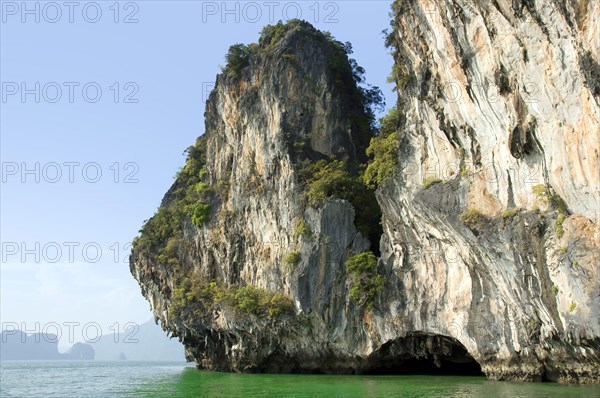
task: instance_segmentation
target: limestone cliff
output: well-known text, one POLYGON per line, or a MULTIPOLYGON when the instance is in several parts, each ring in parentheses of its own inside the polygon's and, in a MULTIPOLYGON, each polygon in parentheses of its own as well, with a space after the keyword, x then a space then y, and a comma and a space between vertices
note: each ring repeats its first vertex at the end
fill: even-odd
POLYGON ((360 87, 361 68, 348 59, 349 47, 299 21, 265 29, 257 45, 234 46, 206 106, 206 132, 190 150, 188 161, 154 217, 144 227, 131 256, 131 269, 162 326, 183 341, 189 358, 205 369, 282 372, 374 372, 445 369, 469 372, 480 369, 493 379, 597 382, 600 377, 599 185, 598 162, 600 120, 598 3, 587 1, 510 1, 396 1, 388 43, 393 49, 399 102, 376 133, 370 106, 378 103, 377 91, 360 87), (376 169, 377 194, 358 182, 376 169))
POLYGON ((399 86, 399 128, 402 134, 398 173, 391 183, 380 190, 378 197, 386 222, 381 262, 399 279, 388 308, 398 308, 402 326, 452 336, 462 342, 489 377, 502 379, 598 381, 600 321, 599 250, 600 178, 599 35, 600 3, 591 1, 453 1, 397 1, 390 43, 395 47, 396 75, 399 86), (422 189, 422 181, 436 177, 443 181, 422 189))

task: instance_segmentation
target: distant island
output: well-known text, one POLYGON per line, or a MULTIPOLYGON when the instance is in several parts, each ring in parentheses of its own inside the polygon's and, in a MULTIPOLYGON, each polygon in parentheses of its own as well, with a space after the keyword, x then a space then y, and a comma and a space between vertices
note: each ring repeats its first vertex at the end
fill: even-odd
POLYGON ((160 327, 151 320, 145 323, 128 329, 121 333, 104 335, 96 342, 77 342, 62 354, 57 347, 59 339, 55 334, 43 333, 28 334, 19 330, 5 330, 0 333, 0 360, 122 360, 145 361, 185 361, 183 346, 176 340, 169 339, 164 333, 160 327))
POLYGON ((95 359, 95 352, 91 345, 86 343, 75 343, 66 353, 60 353, 58 349, 58 339, 57 335, 40 333, 28 334, 19 330, 0 332, 0 360, 91 360, 95 359))
POLYGON ((152 319, 146 322, 135 327, 130 328, 121 333, 102 336, 98 342, 90 343, 96 353, 96 360, 119 360, 142 361, 185 361, 184 349, 183 345, 176 339, 170 339, 161 328, 152 319))

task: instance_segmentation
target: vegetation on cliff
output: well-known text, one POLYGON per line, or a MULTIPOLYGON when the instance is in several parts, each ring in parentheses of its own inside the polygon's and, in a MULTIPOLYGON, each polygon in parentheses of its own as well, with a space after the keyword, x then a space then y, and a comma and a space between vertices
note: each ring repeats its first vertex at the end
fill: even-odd
POLYGON ((185 165, 178 174, 176 181, 169 191, 155 215, 146 221, 140 232, 140 236, 133 240, 133 249, 138 252, 143 252, 150 256, 156 256, 157 261, 174 265, 179 263, 176 254, 176 247, 183 233, 183 223, 185 219, 190 219, 197 227, 201 227, 209 220, 212 207, 211 203, 214 199, 214 190, 207 181, 206 164, 206 150, 207 140, 206 136, 200 136, 195 144, 187 149, 188 156, 185 165))
POLYGON ((301 260, 301 255, 300 253, 296 251, 292 251, 285 256, 284 260, 284 264, 288 271, 289 272, 291 272, 297 267, 301 260))
POLYGON ((252 285, 224 287, 215 282, 206 282, 200 278, 188 277, 174 287, 171 299, 170 314, 182 318, 191 323, 207 316, 211 316, 212 312, 219 308, 227 308, 233 311, 238 316, 251 316, 265 317, 272 319, 280 316, 293 314, 294 310, 293 302, 288 296, 277 293, 271 293, 266 290, 252 285))
MULTIPOLYGON (((352 141, 358 152, 356 162, 346 158, 341 159, 333 157, 325 159, 316 159, 301 155, 298 161, 298 173, 303 186, 306 205, 319 208, 331 198, 337 198, 347 200, 352 204, 356 212, 355 224, 358 230, 372 242, 374 250, 378 251, 379 239, 382 232, 380 223, 381 213, 374 192, 375 186, 366 184, 362 174, 367 167, 368 156, 372 155, 376 157, 377 163, 370 171, 381 168, 379 172, 388 175, 392 172, 383 168, 390 168, 388 159, 393 150, 386 149, 385 162, 381 160, 379 148, 372 140, 379 137, 375 121, 375 111, 384 107, 384 99, 379 88, 366 85, 364 76, 365 70, 351 57, 352 47, 350 43, 343 43, 336 40, 327 32, 320 32, 307 23, 295 19, 285 23, 280 22, 263 28, 258 43, 248 46, 250 58, 254 53, 258 56, 269 56, 277 47, 291 30, 303 30, 304 34, 313 36, 317 43, 323 43, 322 50, 327 53, 329 71, 333 82, 331 90, 338 91, 340 97, 346 104, 347 114, 352 118, 352 141), (367 148, 371 143, 374 147, 367 154, 367 148)), ((388 142, 396 141, 396 135, 389 140, 393 123, 388 116, 383 129, 388 142)), ((240 52, 233 47, 232 51, 240 52)))
POLYGON ((344 199, 351 203, 355 211, 355 226, 361 233, 371 241, 373 249, 378 251, 379 241, 382 231, 379 221, 381 217, 381 211, 373 190, 364 184, 361 175, 357 173, 353 175, 350 171, 347 162, 332 158, 311 162, 305 159, 300 170, 300 177, 304 187, 304 195, 307 205, 314 207, 320 207, 332 198, 344 199))
MULTIPOLYGON (((376 133, 370 140, 366 153, 369 158, 368 163, 363 175, 363 180, 368 187, 374 189, 393 178, 398 166, 398 153, 401 143, 400 128, 403 120, 402 107, 402 100, 399 96, 397 104, 381 119, 376 133)), ((408 65, 401 65, 398 47, 396 25, 392 22, 390 32, 386 31, 386 47, 390 49, 395 60, 388 82, 395 83, 394 91, 401 91, 407 88, 413 77, 413 72, 408 65)), ((395 17, 400 16, 403 1, 397 0, 392 3, 392 12, 395 17)))
POLYGON ((360 305, 363 305, 369 308, 374 306, 376 295, 382 291, 384 287, 386 279, 383 275, 378 274, 377 269, 378 260, 374 253, 370 252, 364 252, 353 256, 348 259, 346 266, 350 283, 349 297, 360 305))
POLYGON ((426 177, 423 181, 423 189, 426 189, 437 183, 443 182, 442 181, 442 180, 436 177, 430 176, 428 177, 426 177))
POLYGON ((548 186, 541 184, 532 187, 532 193, 545 202, 550 206, 561 214, 567 214, 568 211, 567 206, 563 199, 550 188, 548 186))
POLYGON ((542 184, 532 186, 532 193, 536 195, 541 200, 545 202, 550 207, 558 212, 557 218, 554 225, 555 234, 558 238, 562 238, 564 234, 563 224, 568 215, 568 209, 565 202, 552 188, 542 184))
POLYGON ((226 66, 223 71, 225 73, 233 77, 237 76, 241 70, 249 65, 249 57, 251 52, 250 47, 240 43, 230 46, 230 47, 225 57, 226 61, 226 66))
POLYGON ((366 152, 370 159, 363 176, 363 180, 368 187, 375 189, 381 184, 391 179, 395 174, 398 163, 398 151, 400 147, 400 138, 397 125, 399 117, 398 108, 392 108, 385 117, 381 118, 378 135, 372 138, 366 152))
POLYGON ((322 159, 316 162, 311 162, 306 159, 300 170, 301 180, 305 182, 306 187, 305 196, 308 205, 314 207, 322 206, 330 197, 334 197, 351 201, 362 188, 360 180, 350 174, 346 162, 334 158, 327 160, 322 159))
POLYGON ((490 218, 478 210, 471 208, 467 208, 460 216, 460 221, 468 227, 473 233, 478 234, 483 230, 485 226, 490 220, 490 218))
POLYGON ((375 111, 384 109, 385 103, 382 91, 378 87, 365 84, 365 70, 350 56, 353 52, 352 45, 348 42, 344 43, 337 40, 328 32, 321 32, 308 23, 297 19, 292 19, 285 23, 280 21, 276 24, 265 26, 261 31, 258 43, 232 45, 225 56, 226 64, 222 71, 226 77, 236 79, 241 78, 244 69, 253 65, 257 65, 277 54, 279 60, 291 61, 296 66, 300 60, 296 54, 289 53, 287 48, 280 45, 289 32, 293 31, 302 32, 304 41, 311 37, 328 60, 328 70, 330 74, 332 84, 329 89, 338 93, 340 99, 344 102, 345 112, 351 119, 353 125, 352 129, 353 139, 361 162, 366 161, 365 150, 369 144, 372 137, 376 135, 375 122, 375 111))

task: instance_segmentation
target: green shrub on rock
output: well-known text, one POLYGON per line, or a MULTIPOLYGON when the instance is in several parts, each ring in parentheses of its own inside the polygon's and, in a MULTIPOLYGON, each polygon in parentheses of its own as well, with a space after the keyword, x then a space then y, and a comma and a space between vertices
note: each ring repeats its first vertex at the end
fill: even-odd
POLYGON ((567 214, 568 211, 567 206, 563 199, 550 188, 543 184, 539 184, 532 187, 532 193, 536 195, 550 206, 557 211, 562 214, 567 214))
POLYGON ((294 220, 294 229, 293 234, 296 239, 303 237, 309 237, 312 235, 312 231, 303 218, 298 218, 294 220))
POLYGON ((206 223, 208 222, 211 210, 210 205, 200 202, 198 202, 193 209, 192 217, 192 221, 194 225, 200 228, 206 223))
POLYGON ((363 175, 363 179, 366 185, 371 188, 376 188, 381 184, 389 180, 395 175, 398 163, 398 151, 400 147, 400 136, 397 130, 397 126, 400 115, 397 108, 392 108, 387 115, 380 120, 379 134, 371 139, 370 144, 366 151, 367 155, 371 158, 363 175))
POLYGON ((229 308, 239 316, 252 316, 267 317, 271 319, 285 315, 292 315, 294 311, 294 304, 290 297, 280 293, 272 293, 262 288, 253 285, 224 287, 214 282, 208 282, 187 278, 175 286, 172 292, 169 309, 170 313, 181 317, 189 322, 193 322, 197 318, 208 316, 215 310, 221 308, 229 308))
POLYGON ((423 188, 426 189, 435 184, 441 182, 441 179, 440 179, 436 177, 428 177, 423 180, 423 188))
POLYGON ((238 76, 242 69, 249 65, 249 59, 251 51, 249 47, 243 44, 237 43, 239 44, 231 45, 225 57, 227 64, 225 68, 226 75, 233 77, 238 76))
POLYGON ((304 162, 300 172, 301 178, 305 181, 306 189, 305 197, 309 206, 314 207, 319 207, 332 197, 349 200, 354 196, 356 192, 362 189, 359 179, 351 175, 348 171, 345 162, 333 159, 327 160, 322 159, 316 162, 304 162))
POLYGON ((177 246, 181 243, 179 238, 172 237, 168 239, 167 243, 164 247, 160 247, 158 250, 159 254, 158 261, 163 264, 175 265, 179 265, 179 260, 177 254, 177 246))
POLYGON ((351 174, 348 169, 348 165, 344 161, 332 159, 323 159, 316 162, 305 161, 300 171, 300 177, 304 186, 304 196, 308 205, 312 207, 320 207, 332 198, 344 199, 351 203, 356 212, 355 225, 358 230, 374 244, 378 244, 382 229, 379 223, 381 212, 373 190, 367 187, 360 176, 351 174))
POLYGON ((171 302, 169 308, 169 312, 174 315, 195 318, 206 316, 210 314, 217 303, 223 299, 225 291, 214 282, 206 283, 186 278, 180 283, 174 286, 171 297, 171 302))
POLYGON ((294 251, 287 254, 284 259, 284 263, 288 270, 292 271, 297 267, 301 260, 301 256, 299 252, 295 251, 294 251))
POLYGON ((237 288, 232 288, 232 294, 228 297, 234 297, 230 300, 238 314, 245 315, 266 316, 270 318, 276 317, 281 315, 293 313, 293 302, 289 297, 279 293, 271 293, 261 288, 252 285, 249 285, 237 288))
POLYGON ((481 231, 489 220, 489 218, 478 210, 469 208, 463 212, 460 216, 460 221, 464 224, 472 231, 477 233, 481 231))
POLYGON ((212 193, 212 189, 210 185, 210 184, 207 183, 202 181, 197 183, 195 189, 198 196, 203 199, 206 200, 209 198, 212 193))
POLYGON ((515 207, 513 208, 504 210, 501 214, 501 217, 505 220, 514 216, 521 211, 521 209, 517 207, 515 207))
POLYGON ((207 178, 206 163, 207 137, 203 135, 197 139, 196 143, 187 149, 188 156, 185 165, 178 174, 177 179, 166 195, 164 202, 153 217, 146 221, 140 232, 140 236, 133 240, 133 249, 138 252, 143 251, 149 256, 153 257, 162 263, 175 264, 174 250, 165 250, 170 240, 171 246, 183 235, 183 221, 190 218, 196 213, 196 221, 201 225, 208 219, 201 215, 207 211, 199 208, 197 213, 196 208, 199 203, 209 202, 212 195, 213 189, 203 180, 207 178))
POLYGON ((346 268, 350 281, 349 297, 360 305, 364 305, 369 308, 374 305, 376 295, 382 291, 386 281, 385 277, 377 273, 377 266, 378 262, 377 257, 370 251, 355 255, 349 258, 346 264, 346 268))
POLYGON ((304 23, 300 20, 296 19, 292 19, 285 23, 281 21, 273 25, 266 25, 260 33, 259 44, 263 52, 270 52, 284 37, 287 33, 289 31, 296 27, 300 26, 304 23))
POLYGON ((558 238, 562 238, 564 234, 564 231, 563 224, 566 218, 566 216, 562 213, 557 216, 557 218, 555 222, 555 233, 558 238))

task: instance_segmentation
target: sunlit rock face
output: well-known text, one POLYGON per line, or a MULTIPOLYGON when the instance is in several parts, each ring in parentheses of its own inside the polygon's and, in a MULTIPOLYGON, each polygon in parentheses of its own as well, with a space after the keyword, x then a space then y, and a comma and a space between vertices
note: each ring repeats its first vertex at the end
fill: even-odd
MULTIPOLYGON (((600 86, 599 2, 589 1, 527 1, 397 0, 389 40, 393 47, 398 96, 400 142, 396 175, 379 186, 376 195, 382 214, 383 233, 376 237, 363 235, 356 226, 356 216, 365 210, 335 197, 319 207, 307 206, 299 174, 301 161, 337 157, 360 169, 370 137, 356 92, 331 71, 336 59, 335 46, 307 23, 295 26, 266 51, 254 52, 238 75, 221 74, 206 106, 205 181, 220 192, 211 202, 211 220, 199 227, 185 216, 176 224, 177 239, 152 246, 135 245, 130 266, 162 327, 183 341, 189 359, 205 369, 250 372, 402 373, 411 371, 474 373, 482 371, 491 379, 574 382, 596 382, 600 379, 599 176, 600 86), (226 305, 210 305, 194 296, 182 306, 176 292, 183 279, 212 281, 223 288, 252 285, 291 298, 293 311, 277 317, 241 315, 226 305), (371 306, 360 305, 351 298, 346 262, 351 255, 369 250, 378 253, 377 273, 386 280, 371 306), (290 266, 289 253, 299 254, 299 260, 290 266), (157 256, 168 248, 172 258, 157 256), (308 233, 298 233, 299 219, 308 233), (184 312, 205 305, 207 311, 184 312)), ((175 202, 177 193, 189 183, 184 171, 163 199, 163 208, 175 202)))
POLYGON ((489 377, 500 379, 598 382, 599 373, 600 297, 599 279, 600 141, 599 44, 600 3, 591 1, 453 1, 397 1, 392 35, 399 78, 399 101, 403 139, 399 155, 400 171, 394 181, 380 190, 378 197, 386 221, 381 260, 398 279, 398 292, 390 292, 389 311, 398 310, 404 327, 452 336, 464 345, 489 377), (424 189, 421 183, 429 177, 443 180, 424 189), (551 199, 539 192, 542 184, 555 194, 551 199), (472 214, 470 226, 461 221, 460 214, 472 214), (554 204, 562 198, 568 211, 554 204))

